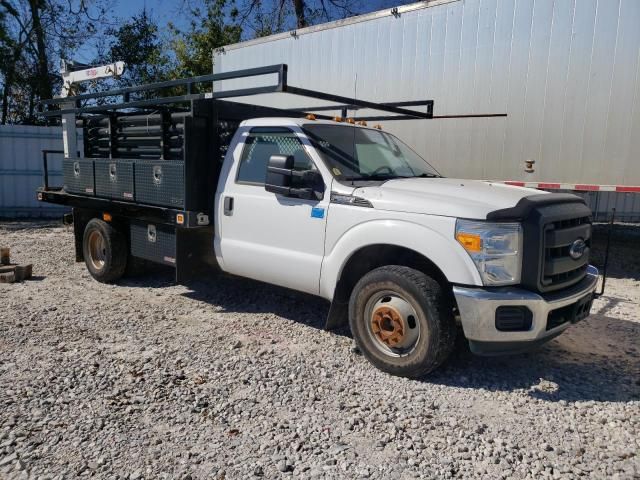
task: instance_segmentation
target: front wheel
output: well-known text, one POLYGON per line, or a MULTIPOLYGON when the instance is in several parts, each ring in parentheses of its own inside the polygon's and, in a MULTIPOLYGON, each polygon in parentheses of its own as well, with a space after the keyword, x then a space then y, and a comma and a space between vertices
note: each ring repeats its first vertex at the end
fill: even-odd
POLYGON ((370 362, 379 369, 395 375, 413 378, 422 376, 434 370, 446 359, 452 350, 455 338, 455 324, 450 306, 440 284, 422 272, 408 267, 392 265, 375 269, 365 275, 356 285, 351 295, 349 305, 349 320, 352 333, 359 348, 370 362))

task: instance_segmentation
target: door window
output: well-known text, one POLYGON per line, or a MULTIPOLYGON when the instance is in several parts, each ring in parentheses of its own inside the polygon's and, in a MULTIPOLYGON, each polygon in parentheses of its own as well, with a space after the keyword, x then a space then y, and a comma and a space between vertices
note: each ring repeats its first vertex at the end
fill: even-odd
POLYGON ((305 151, 303 145, 299 139, 291 130, 283 128, 253 128, 246 139, 239 166, 237 178, 237 183, 245 183, 259 185, 264 185, 266 177, 267 165, 270 157, 277 154, 294 156, 294 170, 307 170, 314 169, 313 163, 305 151))

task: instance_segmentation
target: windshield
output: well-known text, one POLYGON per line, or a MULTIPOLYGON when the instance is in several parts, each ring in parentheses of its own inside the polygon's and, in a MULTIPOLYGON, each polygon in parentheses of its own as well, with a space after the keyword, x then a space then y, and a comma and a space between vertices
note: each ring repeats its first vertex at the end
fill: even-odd
POLYGON ((384 180, 396 178, 431 177, 440 177, 437 171, 415 152, 396 137, 388 133, 376 130, 340 125, 314 124, 306 124, 304 128, 305 132, 334 175, 339 180, 384 180))

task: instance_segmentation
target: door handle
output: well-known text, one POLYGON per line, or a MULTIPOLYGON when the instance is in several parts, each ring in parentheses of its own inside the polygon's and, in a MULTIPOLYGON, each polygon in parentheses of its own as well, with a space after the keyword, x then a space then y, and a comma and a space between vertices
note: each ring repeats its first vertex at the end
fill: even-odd
POLYGON ((231 216, 233 213, 234 202, 234 198, 229 196, 225 196, 223 205, 224 211, 224 215, 227 216, 231 216))

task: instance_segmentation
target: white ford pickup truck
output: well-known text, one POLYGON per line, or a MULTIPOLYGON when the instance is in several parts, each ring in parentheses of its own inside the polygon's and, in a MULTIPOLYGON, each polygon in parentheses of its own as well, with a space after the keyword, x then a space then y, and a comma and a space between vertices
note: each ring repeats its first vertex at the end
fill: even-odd
POLYGON ((433 369, 445 359, 453 346, 457 316, 473 352, 489 354, 518 351, 553 338, 589 313, 598 273, 588 262, 591 228, 590 211, 577 196, 546 193, 497 183, 445 178, 395 136, 376 129, 325 121, 272 118, 244 121, 236 133, 223 166, 216 195, 216 224, 215 251, 219 266, 227 272, 319 295, 333 302, 333 309, 345 308, 355 340, 366 357, 379 368, 398 375, 417 376, 433 369))
POLYGON ((38 191, 38 199, 72 206, 77 256, 98 281, 109 282, 119 279, 133 256, 176 267, 179 280, 194 273, 204 262, 233 274, 321 296, 331 302, 327 328, 348 325, 360 350, 373 365, 396 376, 419 377, 438 367, 451 352, 459 324, 474 353, 497 354, 521 351, 548 341, 589 314, 599 273, 589 262, 591 239, 591 212, 580 197, 479 181, 445 178, 398 138, 380 129, 350 122, 318 119, 312 115, 299 117, 275 116, 252 118, 245 112, 234 121, 221 121, 225 107, 233 112, 250 107, 205 98, 191 108, 191 116, 180 113, 108 116, 94 112, 77 123, 84 128, 84 156, 69 155, 64 160, 65 184, 59 190, 45 186, 38 191), (163 140, 158 158, 151 152, 156 135, 163 140), (109 136, 110 147, 102 151, 100 134, 109 136), (227 138, 211 149, 209 140, 227 138), (223 161, 218 167, 214 159, 218 154, 223 161))

